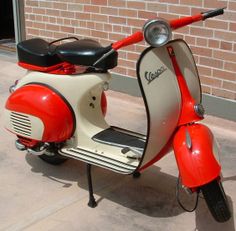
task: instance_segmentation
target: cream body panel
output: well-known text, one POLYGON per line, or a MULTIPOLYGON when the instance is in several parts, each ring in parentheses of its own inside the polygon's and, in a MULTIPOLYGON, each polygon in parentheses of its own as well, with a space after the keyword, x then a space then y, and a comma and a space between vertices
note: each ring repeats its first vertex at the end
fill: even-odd
POLYGON ((88 137, 90 138, 99 132, 109 127, 109 126, 104 119, 101 109, 100 104, 100 96, 103 89, 103 84, 107 83, 111 79, 110 74, 90 74, 68 75, 58 75, 50 74, 39 72, 30 72, 22 79, 21 79, 17 85, 17 89, 18 88, 26 84, 33 83, 41 83, 50 86, 58 91, 69 103, 72 107, 74 111, 76 119, 76 131, 73 138, 71 140, 74 146, 77 141, 77 136, 79 133, 81 143, 84 139, 88 142, 88 137), (92 96, 96 96, 96 100, 93 100, 92 96))
POLYGON ((186 80, 188 86, 193 97, 196 101, 196 103, 200 103, 201 97, 201 92, 198 74, 194 60, 190 51, 185 42, 181 40, 175 40, 164 46, 159 48, 150 48, 140 61, 139 65, 139 74, 141 83, 146 100, 146 103, 148 107, 149 123, 148 139, 142 165, 143 166, 159 154, 162 149, 172 136, 177 126, 181 110, 181 93, 179 89, 178 83, 172 63, 167 48, 170 44, 174 49, 180 69, 186 80))

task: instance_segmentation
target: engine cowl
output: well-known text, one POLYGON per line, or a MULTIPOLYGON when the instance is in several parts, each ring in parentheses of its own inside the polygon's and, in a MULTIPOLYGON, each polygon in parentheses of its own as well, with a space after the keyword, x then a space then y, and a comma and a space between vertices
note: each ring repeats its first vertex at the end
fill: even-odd
POLYGON ((40 141, 45 142, 61 142, 66 140, 70 138, 73 134, 75 127, 75 122, 74 115, 73 111, 68 103, 61 95, 50 88, 46 86, 38 84, 30 84, 22 87, 18 89, 13 93, 11 94, 6 103, 5 108, 4 116, 5 120, 5 125, 6 129, 12 132, 17 135, 31 139, 40 141))

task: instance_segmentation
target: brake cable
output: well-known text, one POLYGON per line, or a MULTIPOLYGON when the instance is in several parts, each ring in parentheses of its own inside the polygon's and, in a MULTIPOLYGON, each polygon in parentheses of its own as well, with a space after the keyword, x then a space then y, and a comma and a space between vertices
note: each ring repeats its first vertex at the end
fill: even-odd
POLYGON ((178 203, 182 209, 188 212, 192 212, 195 211, 198 205, 199 197, 199 190, 197 191, 197 195, 195 204, 193 208, 191 209, 187 209, 180 200, 179 196, 180 182, 180 176, 178 176, 176 188, 176 198, 178 203))

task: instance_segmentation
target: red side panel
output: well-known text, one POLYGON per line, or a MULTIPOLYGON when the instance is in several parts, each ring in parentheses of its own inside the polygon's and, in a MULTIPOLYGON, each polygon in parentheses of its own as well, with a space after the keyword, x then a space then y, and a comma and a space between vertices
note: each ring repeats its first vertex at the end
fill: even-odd
POLYGON ((47 67, 43 67, 30 64, 22 62, 18 62, 18 65, 26 69, 36 71, 44 72, 52 74, 67 75, 72 74, 76 72, 75 66, 72 64, 65 62, 60 63, 52 66, 47 67))
POLYGON ((32 84, 21 87, 16 90, 8 99, 6 103, 6 109, 16 112, 28 114, 40 118, 44 125, 44 131, 42 141, 45 142, 61 142, 71 137, 74 130, 74 118, 73 113, 63 98, 55 92, 47 87, 42 85, 32 84))
POLYGON ((214 138, 209 128, 203 125, 199 124, 192 124, 194 125, 184 126, 180 127, 175 136, 173 141, 175 155, 180 173, 183 185, 190 188, 194 188, 205 184, 216 178, 220 175, 221 168, 213 153, 214 138))

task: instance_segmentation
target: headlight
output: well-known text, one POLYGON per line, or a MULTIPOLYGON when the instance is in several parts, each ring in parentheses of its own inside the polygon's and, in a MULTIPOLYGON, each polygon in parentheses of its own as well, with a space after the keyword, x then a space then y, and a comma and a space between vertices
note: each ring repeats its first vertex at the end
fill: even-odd
POLYGON ((172 35, 171 27, 170 26, 168 22, 168 21, 158 18, 160 19, 154 19, 149 21, 145 24, 143 28, 144 34, 145 39, 148 44, 154 47, 159 47, 164 45, 171 39, 172 35))

